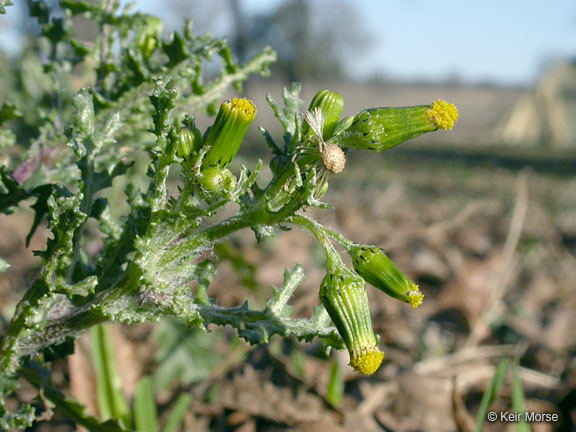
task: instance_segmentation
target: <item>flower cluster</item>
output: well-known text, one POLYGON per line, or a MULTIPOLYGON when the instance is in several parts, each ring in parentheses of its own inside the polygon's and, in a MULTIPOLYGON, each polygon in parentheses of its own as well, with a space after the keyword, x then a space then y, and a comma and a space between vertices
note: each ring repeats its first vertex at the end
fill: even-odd
MULTIPOLYGON (((441 100, 428 105, 398 108, 375 108, 362 111, 358 115, 339 121, 344 106, 342 97, 334 92, 323 90, 314 97, 305 118, 308 124, 304 126, 304 144, 295 152, 296 158, 311 163, 320 174, 320 184, 326 186, 326 180, 332 175, 340 173, 345 167, 347 148, 366 149, 377 152, 383 151, 409 139, 440 129, 451 130, 458 117, 458 111, 454 105, 441 100), (311 155, 316 158, 306 160, 311 155)), ((327 259, 327 273, 322 282, 320 290, 320 299, 334 323, 350 354, 350 365, 362 374, 369 375, 377 371, 385 355, 378 347, 377 338, 372 328, 367 294, 365 286, 367 282, 391 297, 407 303, 416 308, 422 303, 424 296, 414 282, 400 271, 381 249, 375 246, 354 244, 333 233, 332 237, 343 244, 352 259, 354 271, 346 267, 325 236, 318 233, 320 225, 307 223, 300 217, 300 223, 313 232, 325 248, 327 259)))
MULTIPOLYGON (((269 200, 278 199, 285 208, 291 195, 311 177, 315 180, 313 197, 318 198, 325 193, 329 178, 342 172, 346 165, 346 153, 349 148, 379 152, 427 132, 451 129, 459 116, 455 105, 439 100, 429 105, 396 108, 375 108, 362 111, 358 115, 340 120, 343 110, 343 97, 335 92, 323 89, 315 95, 305 115, 297 145, 271 163, 275 177, 267 189, 269 200)), ((328 239, 330 232, 319 224, 301 215, 293 215, 291 222, 311 231, 323 246, 327 257, 326 275, 321 283, 319 297, 350 354, 350 365, 362 374, 369 375, 377 371, 385 355, 378 347, 378 339, 372 328, 366 282, 388 295, 417 308, 422 302, 424 297, 415 282, 402 273, 379 247, 368 245, 357 245, 332 232, 332 238, 343 243, 353 262, 353 271, 346 266, 328 239)), ((204 192, 215 194, 233 189, 237 180, 226 167, 236 155, 246 132, 256 113, 255 104, 245 99, 234 99, 223 104, 203 144, 193 132, 185 132, 186 144, 182 146, 201 154, 199 185, 204 192)))

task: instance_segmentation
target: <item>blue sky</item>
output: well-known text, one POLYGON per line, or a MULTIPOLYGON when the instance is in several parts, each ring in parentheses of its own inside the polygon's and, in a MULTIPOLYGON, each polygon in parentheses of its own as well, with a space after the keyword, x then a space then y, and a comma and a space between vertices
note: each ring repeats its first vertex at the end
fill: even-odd
POLYGON ((365 0, 361 10, 369 28, 379 39, 374 49, 376 57, 363 59, 364 68, 382 68, 389 73, 397 76, 418 77, 422 74, 439 78, 448 74, 454 74, 468 80, 479 81, 487 79, 508 82, 528 83, 536 79, 545 63, 567 57, 576 57, 576 2, 567 0, 491 0, 475 1, 459 0, 439 1, 408 0, 387 1, 365 0))
MULTIPOLYGON (((356 10, 361 28, 368 35, 372 42, 353 59, 349 66, 351 73, 360 79, 381 73, 389 77, 400 79, 425 79, 440 80, 450 77, 457 77, 468 83, 493 82, 505 84, 531 85, 535 82, 548 65, 565 58, 576 58, 576 2, 572 0, 435 0, 345 0, 356 10)), ((162 17, 166 13, 164 4, 155 0, 136 0, 136 8, 162 17)), ((248 11, 265 11, 279 4, 283 0, 241 0, 248 11)), ((215 34, 224 35, 229 31, 225 21, 215 25, 215 34)))
MULTIPOLYGON (((347 0, 356 10, 363 30, 369 35, 373 42, 355 60, 350 70, 358 77, 368 77, 380 72, 390 77, 402 79, 425 79, 442 80, 449 76, 456 77, 471 83, 490 81, 499 83, 529 85, 535 82, 547 65, 566 58, 576 58, 576 3, 572 0, 435 0, 347 0)), ((267 10, 279 4, 283 0, 242 0, 249 11, 267 10)), ((151 0, 137 0, 139 6, 153 11, 159 4, 151 0)))

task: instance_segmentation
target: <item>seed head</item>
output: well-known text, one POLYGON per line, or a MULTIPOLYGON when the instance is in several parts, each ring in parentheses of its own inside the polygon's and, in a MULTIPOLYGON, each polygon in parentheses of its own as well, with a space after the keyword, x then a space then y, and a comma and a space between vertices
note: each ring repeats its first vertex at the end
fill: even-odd
POLYGON ((343 171, 345 167, 346 163, 346 159, 344 151, 338 146, 333 144, 330 144, 325 147, 321 155, 323 163, 327 170, 335 174, 337 174, 343 171))

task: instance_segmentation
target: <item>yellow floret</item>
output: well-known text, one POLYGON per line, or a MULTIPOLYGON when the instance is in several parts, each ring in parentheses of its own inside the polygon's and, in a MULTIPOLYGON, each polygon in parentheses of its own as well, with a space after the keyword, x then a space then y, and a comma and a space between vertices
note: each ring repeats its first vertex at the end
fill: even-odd
POLYGON ((424 296, 420 290, 419 289, 418 285, 414 285, 414 289, 413 290, 409 292, 408 297, 409 304, 414 308, 418 308, 422 303, 424 298, 424 296))
POLYGON ((234 98, 228 103, 229 109, 237 112, 242 115, 251 120, 255 118, 257 111, 255 103, 252 100, 244 98, 234 98))
POLYGON ((351 352, 351 357, 350 366, 359 372, 365 375, 371 375, 379 369, 384 357, 384 353, 375 346, 370 347, 365 347, 359 351, 361 352, 355 351, 351 352))
POLYGON ((446 130, 452 130, 453 127, 459 116, 458 111, 455 105, 439 99, 433 103, 430 107, 427 112, 428 118, 434 122, 438 128, 446 130))

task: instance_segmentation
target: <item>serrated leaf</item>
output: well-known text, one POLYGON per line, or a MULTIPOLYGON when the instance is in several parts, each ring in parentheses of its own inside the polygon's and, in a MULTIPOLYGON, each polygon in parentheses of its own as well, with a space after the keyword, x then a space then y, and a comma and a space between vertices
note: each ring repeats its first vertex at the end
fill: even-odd
POLYGON ((282 155, 283 153, 282 149, 278 146, 271 135, 268 131, 268 130, 261 126, 258 127, 258 128, 260 132, 263 136, 267 145, 275 155, 282 155))
POLYGON ((82 158, 88 152, 84 145, 92 144, 91 138, 95 130, 94 108, 92 95, 88 88, 84 88, 74 95, 73 104, 75 112, 73 125, 74 145, 74 150, 78 158, 82 158))
POLYGON ((186 41, 179 33, 175 32, 170 35, 169 41, 163 43, 163 49, 164 53, 168 56, 169 60, 168 66, 172 67, 185 60, 189 57, 186 51, 186 41))
POLYGON ((63 18, 52 18, 48 23, 43 26, 42 30, 42 34, 50 40, 54 44, 68 38, 67 23, 63 18))
POLYGON ((90 276, 76 283, 62 286, 58 286, 56 290, 58 292, 67 294, 69 296, 76 296, 85 297, 95 293, 95 289, 98 284, 98 280, 96 276, 90 276))
POLYGON ((16 141, 16 137, 14 133, 12 131, 8 130, 0 130, 0 150, 4 148, 10 147, 15 145, 16 141))
POLYGON ((47 184, 39 186, 30 191, 25 190, 4 167, 0 167, 0 178, 4 186, 7 190, 7 193, 0 193, 0 212, 10 214, 10 208, 18 204, 25 199, 36 196, 37 200, 31 207, 35 212, 34 219, 29 233, 26 238, 26 245, 27 247, 31 238, 42 219, 49 212, 48 199, 55 194, 65 196, 70 194, 66 189, 53 184, 47 184))
POLYGON ((5 7, 8 6, 12 6, 13 4, 11 0, 0 0, 0 14, 5 14, 6 12, 5 7))
POLYGON ((252 345, 259 345, 264 344, 269 342, 270 335, 265 326, 256 324, 249 324, 250 328, 238 329, 238 336, 244 339, 252 345))
POLYGON ((106 170, 94 173, 92 179, 93 179, 92 186, 94 192, 107 188, 112 186, 112 182, 115 177, 125 174, 129 168, 130 168, 134 165, 134 161, 118 161, 120 162, 110 165, 106 170))
POLYGON ((46 249, 40 254, 47 258, 59 252, 60 258, 57 263, 58 268, 65 268, 69 264, 69 260, 74 250, 73 243, 75 230, 83 224, 88 216, 80 210, 81 202, 78 196, 68 196, 69 192, 65 189, 60 187, 55 187, 46 201, 48 224, 53 234, 53 238, 48 240, 46 249))
POLYGON ((5 430, 23 430, 31 426, 35 420, 35 410, 30 404, 23 404, 16 413, 9 412, 4 403, 3 399, 0 396, 0 429, 5 430))
POLYGON ((31 17, 37 18, 40 24, 44 24, 48 23, 49 19, 49 11, 48 6, 44 0, 32 0, 28 2, 29 13, 31 17))
POLYGON ((94 5, 84 1, 70 0, 61 0, 59 3, 60 7, 67 9, 73 14, 71 15, 76 15, 81 14, 87 12, 95 12, 100 11, 98 7, 94 5))
POLYGON ((0 108, 0 126, 4 124, 7 121, 17 118, 22 117, 22 113, 19 110, 17 105, 13 103, 4 102, 0 108))
POLYGON ((260 245, 266 238, 271 238, 275 236, 275 230, 273 226, 263 225, 255 225, 250 227, 253 231, 255 235, 257 241, 260 245))
POLYGON ((255 184, 260 173, 263 167, 262 160, 259 159, 256 167, 252 173, 246 166, 242 165, 240 175, 236 186, 233 193, 236 197, 236 199, 242 196, 255 184))
POLYGON ((273 298, 268 301, 267 304, 266 311, 277 317, 282 318, 290 317, 293 311, 292 307, 287 304, 296 289, 302 282, 305 278, 305 277, 302 265, 297 265, 291 270, 286 269, 284 273, 284 278, 282 287, 278 288, 273 287, 273 298))
POLYGON ((27 191, 23 189, 16 179, 10 174, 5 166, 0 166, 0 176, 1 184, 6 192, 0 192, 0 212, 7 213, 11 206, 17 205, 21 201, 26 199, 31 196, 27 191))
POLYGON ((2 401, 1 396, 3 395, 7 395, 11 394, 14 390, 18 388, 18 375, 12 375, 8 374, 3 371, 0 371, 0 402, 2 401))
POLYGON ((301 90, 301 83, 291 83, 290 88, 284 88, 282 92, 282 97, 284 101, 285 107, 283 111, 286 119, 286 123, 285 132, 288 134, 294 135, 297 128, 298 118, 300 114, 300 107, 303 103, 303 100, 299 97, 301 90))

